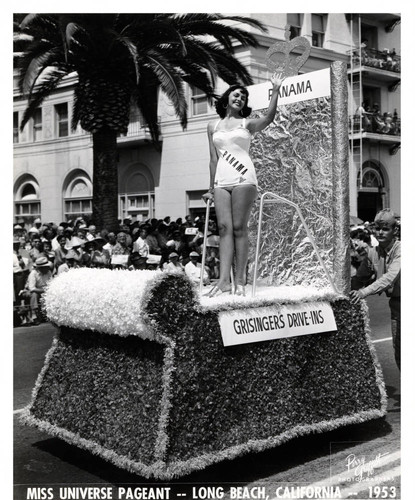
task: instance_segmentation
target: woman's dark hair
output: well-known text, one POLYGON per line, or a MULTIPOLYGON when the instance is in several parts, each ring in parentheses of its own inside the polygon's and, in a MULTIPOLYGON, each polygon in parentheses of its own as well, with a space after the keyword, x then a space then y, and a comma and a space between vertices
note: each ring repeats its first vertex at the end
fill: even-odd
POLYGON ((222 96, 217 99, 215 103, 215 107, 217 112, 222 119, 226 116, 226 110, 228 103, 228 99, 231 92, 239 88, 246 97, 246 101, 243 108, 241 109, 240 114, 244 118, 250 115, 252 109, 248 105, 248 99, 249 93, 247 89, 243 86, 239 85, 231 85, 222 95, 222 96))

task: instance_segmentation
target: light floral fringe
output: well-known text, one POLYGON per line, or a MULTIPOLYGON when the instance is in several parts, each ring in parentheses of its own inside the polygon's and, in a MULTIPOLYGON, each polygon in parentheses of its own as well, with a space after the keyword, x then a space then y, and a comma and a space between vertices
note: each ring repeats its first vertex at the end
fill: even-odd
POLYGON ((55 425, 35 418, 25 409, 21 416, 22 420, 28 425, 35 426, 39 429, 101 457, 119 467, 147 478, 154 478, 160 480, 168 480, 186 475, 192 472, 203 469, 210 465, 226 460, 230 460, 251 452, 261 452, 280 445, 295 438, 309 434, 330 431, 346 425, 362 423, 368 420, 382 417, 385 413, 380 410, 367 410, 330 420, 312 424, 297 426, 279 435, 259 440, 249 440, 244 443, 216 452, 201 455, 185 461, 179 461, 168 463, 160 459, 149 465, 131 459, 106 448, 93 441, 80 437, 79 434, 68 431, 55 425))
POLYGON ((381 410, 385 415, 387 411, 387 394, 383 377, 382 369, 377 356, 376 350, 373 344, 371 336, 370 324, 369 315, 369 311, 368 306, 365 300, 361 300, 361 307, 362 315, 364 319, 364 330, 367 343, 372 359, 375 371, 376 381, 380 393, 381 399, 381 410))
POLYGON ((281 307, 282 305, 313 302, 333 302, 339 299, 345 299, 346 297, 333 291, 332 289, 318 289, 311 287, 293 286, 291 287, 285 286, 279 287, 262 287, 253 298, 248 291, 246 297, 228 294, 222 294, 217 297, 210 298, 202 296, 196 306, 197 310, 203 313, 211 311, 219 312, 239 309, 252 308, 271 306, 281 307))
POLYGON ((52 346, 46 354, 44 364, 36 380, 35 385, 32 391, 31 401, 27 407, 30 411, 31 406, 32 407, 40 389, 45 375, 49 367, 50 362, 53 356, 55 350, 57 349, 59 342, 58 336, 55 336, 52 342, 52 346))
POLYGON ((171 392, 172 376, 175 369, 174 362, 174 358, 176 343, 165 336, 165 345, 166 345, 164 358, 162 378, 162 387, 163 385, 162 395, 160 403, 160 415, 158 425, 158 432, 155 447, 155 458, 160 462, 167 459, 167 449, 169 442, 168 427, 170 419, 170 413, 172 406, 172 396, 171 392))

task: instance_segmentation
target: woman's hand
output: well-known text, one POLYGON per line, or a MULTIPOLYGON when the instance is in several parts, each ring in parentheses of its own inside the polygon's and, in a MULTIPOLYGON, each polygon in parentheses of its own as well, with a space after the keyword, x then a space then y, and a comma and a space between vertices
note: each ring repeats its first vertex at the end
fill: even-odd
POLYGON ((212 203, 214 200, 214 196, 212 192, 210 190, 202 195, 202 199, 207 203, 209 199, 212 203))
POLYGON ((273 90, 278 91, 280 88, 284 80, 284 79, 281 72, 275 72, 271 77, 271 82, 273 86, 273 90))

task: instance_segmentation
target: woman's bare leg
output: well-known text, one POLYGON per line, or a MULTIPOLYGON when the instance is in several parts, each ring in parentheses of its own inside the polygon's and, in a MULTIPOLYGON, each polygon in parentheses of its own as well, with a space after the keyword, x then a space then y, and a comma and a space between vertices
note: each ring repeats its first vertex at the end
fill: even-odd
POLYGON ((248 222, 252 207, 257 197, 257 188, 253 185, 241 185, 235 187, 232 192, 232 209, 233 231, 233 236, 235 248, 236 259, 235 284, 242 285, 246 285, 246 270, 248 259, 248 222))
POLYGON ((232 217, 232 200, 231 193, 225 189, 221 188, 215 188, 214 193, 214 197, 215 209, 219 234, 220 238, 219 247, 220 271, 219 278, 217 285, 221 290, 227 290, 230 286, 230 275, 234 254, 234 241, 232 217))

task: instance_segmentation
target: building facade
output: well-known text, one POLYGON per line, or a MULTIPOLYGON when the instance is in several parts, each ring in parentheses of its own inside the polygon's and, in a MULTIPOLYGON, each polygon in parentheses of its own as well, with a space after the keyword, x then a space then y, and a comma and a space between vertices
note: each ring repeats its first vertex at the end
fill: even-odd
MULTIPOLYGON (((255 48, 236 47, 237 57, 248 69, 256 85, 271 78, 265 60, 267 50, 276 41, 285 39, 285 27, 289 23, 292 38, 300 35, 309 39, 312 47, 310 57, 301 69, 304 73, 328 67, 333 61, 340 60, 349 64, 350 94, 350 188, 351 214, 369 220, 376 209, 388 206, 400 214, 400 133, 396 124, 390 134, 387 126, 382 130, 365 130, 359 107, 363 101, 368 102, 371 111, 376 103, 383 113, 390 113, 397 124, 400 114, 400 17, 396 14, 257 14, 253 15, 268 26, 268 34, 258 34, 259 46, 255 48), (388 53, 393 63, 388 65, 388 53), (368 59, 366 49, 371 51, 368 59)), ((162 139, 162 151, 157 151, 151 144, 149 133, 138 111, 132 107, 128 133, 118 139, 119 218, 145 219, 169 216, 173 219, 190 214, 196 216, 206 209, 201 197, 209 185, 209 151, 206 131, 208 122, 218 116, 198 89, 187 87, 189 117, 187 129, 183 130, 167 97, 159 93, 158 108, 162 139)), ((14 222, 29 224, 39 216, 43 222, 60 222, 82 216, 89 218, 92 211, 92 137, 79 127, 74 132, 70 128, 74 87, 76 74, 68 76, 62 85, 43 103, 36 116, 20 132, 18 126, 27 103, 14 85, 14 222)), ((219 81, 217 94, 227 87, 219 81)))

